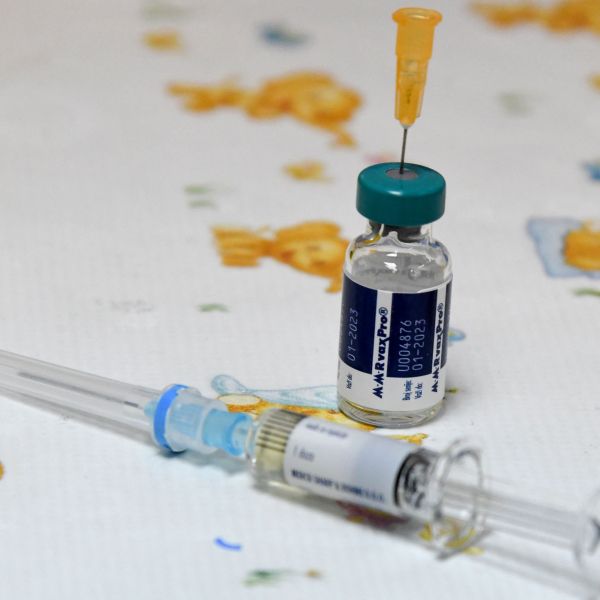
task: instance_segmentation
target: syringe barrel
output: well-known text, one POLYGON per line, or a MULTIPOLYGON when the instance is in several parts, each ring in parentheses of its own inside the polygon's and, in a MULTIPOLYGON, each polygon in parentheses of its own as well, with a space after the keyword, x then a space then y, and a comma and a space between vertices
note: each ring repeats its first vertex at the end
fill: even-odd
POLYGON ((407 516, 428 525, 432 541, 442 554, 454 553, 474 543, 484 531, 499 531, 574 552, 580 565, 592 573, 600 556, 600 494, 582 512, 572 512, 531 502, 513 495, 487 491, 483 485, 483 477, 478 448, 460 439, 440 453, 404 442, 281 409, 273 409, 262 414, 249 431, 247 454, 252 463, 254 476, 261 483, 294 488, 340 501, 359 505, 397 516, 407 516))
MULTIPOLYGON (((262 484, 285 485, 339 501, 360 505, 397 516, 412 516, 413 510, 417 511, 418 498, 405 493, 401 487, 403 483, 403 466, 416 456, 433 455, 429 451, 404 441, 396 440, 314 417, 310 417, 283 409, 271 409, 260 416, 250 432, 246 448, 248 457, 251 461, 255 478, 262 484)), ((431 518, 432 514, 428 512, 426 518, 431 518)))
POLYGON ((149 388, 128 384, 0 350, 0 392, 39 404, 47 405, 51 408, 75 413, 86 417, 98 419, 140 431, 151 433, 151 423, 144 411, 147 404, 160 396, 160 392, 149 388))

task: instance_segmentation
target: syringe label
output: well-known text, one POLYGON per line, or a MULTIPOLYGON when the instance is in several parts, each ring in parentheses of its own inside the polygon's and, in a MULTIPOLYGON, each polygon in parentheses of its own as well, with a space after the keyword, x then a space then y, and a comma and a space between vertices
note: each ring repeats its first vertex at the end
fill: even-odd
POLYGON ((304 419, 294 428, 287 442, 284 460, 284 478, 290 485, 302 488, 318 495, 366 506, 394 514, 401 514, 396 499, 396 489, 399 471, 407 456, 414 451, 414 446, 406 442, 389 439, 360 430, 350 429, 340 425, 309 417, 304 419))
POLYGON ((428 408, 438 403, 444 396, 446 353, 451 283, 420 293, 396 293, 368 288, 356 283, 346 275, 344 279, 339 356, 338 389, 340 395, 361 406, 377 410, 410 411, 428 408))

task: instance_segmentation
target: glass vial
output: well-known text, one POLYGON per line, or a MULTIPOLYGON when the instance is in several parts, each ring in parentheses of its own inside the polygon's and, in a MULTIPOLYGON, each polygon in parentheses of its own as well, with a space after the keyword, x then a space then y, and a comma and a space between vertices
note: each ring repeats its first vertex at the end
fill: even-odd
POLYGON ((423 166, 408 163, 401 174, 398 163, 384 163, 371 166, 361 172, 358 179, 357 210, 368 219, 367 231, 350 242, 345 262, 340 335, 338 379, 338 402, 340 410, 352 419, 375 426, 396 428, 416 426, 430 420, 440 411, 445 395, 445 374, 452 274, 450 256, 445 246, 431 236, 431 223, 443 216, 445 204, 445 181, 440 173, 423 166))
POLYGON ((323 497, 359 505, 399 516, 416 515, 423 519, 422 496, 435 462, 437 454, 404 441, 395 440, 331 422, 281 409, 272 409, 262 414, 254 424, 248 438, 246 454, 251 461, 254 478, 259 486, 281 488, 289 492, 308 492, 323 497))

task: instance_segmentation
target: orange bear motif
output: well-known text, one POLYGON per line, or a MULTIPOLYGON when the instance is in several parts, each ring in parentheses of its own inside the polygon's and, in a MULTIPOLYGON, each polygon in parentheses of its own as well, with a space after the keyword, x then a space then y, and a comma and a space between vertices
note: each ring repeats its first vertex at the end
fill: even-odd
POLYGON ((261 258, 269 256, 282 263, 287 264, 303 272, 329 279, 328 293, 341 291, 343 265, 348 241, 340 236, 340 227, 334 223, 323 221, 314 221, 276 230, 272 233, 266 228, 255 230, 230 227, 214 227, 213 231, 222 262, 225 266, 257 266, 261 258))

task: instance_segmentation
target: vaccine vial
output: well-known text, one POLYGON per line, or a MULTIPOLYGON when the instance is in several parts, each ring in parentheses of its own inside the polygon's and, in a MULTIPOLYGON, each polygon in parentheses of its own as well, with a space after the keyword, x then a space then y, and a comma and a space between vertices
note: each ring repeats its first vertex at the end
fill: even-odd
POLYGON ((366 232, 353 240, 348 247, 344 269, 337 390, 339 409, 352 419, 375 426, 396 428, 416 426, 433 418, 442 406, 445 394, 445 377, 452 274, 450 256, 444 245, 432 237, 431 224, 443 215, 445 206, 445 181, 441 174, 425 166, 407 163, 401 173, 399 163, 384 163, 367 167, 358 176, 357 209, 368 221, 366 232))

